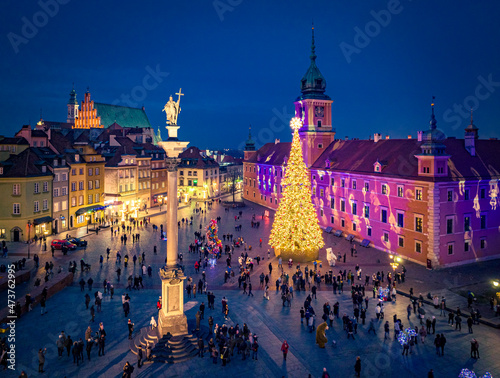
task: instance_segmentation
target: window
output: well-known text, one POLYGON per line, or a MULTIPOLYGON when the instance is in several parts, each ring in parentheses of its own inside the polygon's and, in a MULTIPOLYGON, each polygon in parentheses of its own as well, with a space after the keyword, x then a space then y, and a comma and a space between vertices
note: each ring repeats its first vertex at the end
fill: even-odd
POLYGON ((447 217, 446 222, 446 229, 447 234, 453 234, 453 218, 451 217, 447 217))
POLYGON ((381 222, 383 223, 387 223, 387 209, 381 209, 381 222))
POLYGON ((100 201, 100 195, 101 194, 97 193, 95 194, 95 198, 94 202, 96 203, 100 201))
POLYGON ((353 180, 352 183, 352 189, 356 189, 357 185, 356 180, 353 180))
POLYGON ((367 235, 371 237, 372 235, 372 229, 373 228, 369 227, 367 229, 367 235))
POLYGON ((469 200, 470 198, 470 191, 469 189, 465 189, 464 194, 464 200, 469 200))
POLYGON ((182 171, 179 171, 180 176, 183 176, 184 175, 184 171, 180 170, 182 171))
POLYGON ((46 199, 44 199, 42 204, 43 208, 43 210, 48 210, 48 200, 46 199))
POLYGON ((400 247, 404 247, 404 236, 398 236, 398 246, 400 247))
POLYGON ((38 212, 40 211, 39 206, 39 201, 34 201, 34 212, 38 212))
POLYGON ((330 224, 334 224, 334 216, 331 216, 330 222, 332 223, 330 224))
POLYGON ((95 189, 99 189, 100 187, 100 180, 98 179, 96 180, 95 181, 95 189))
POLYGON ((423 232, 423 217, 421 216, 415 216, 415 231, 418 232, 423 232))
POLYGON ((93 174, 93 169, 92 168, 88 168, 88 176, 92 176, 93 174))
POLYGON ((447 201, 449 202, 453 201, 453 190, 448 190, 447 193, 447 201))
POLYGON ((330 198, 330 203, 331 209, 335 209, 335 200, 333 196, 330 198))
POLYGON ((72 191, 76 191, 76 182, 72 182, 71 185, 72 191))
POLYGON ((453 255, 454 249, 454 244, 452 243, 450 243, 447 245, 448 255, 453 255))
POLYGON ((397 215, 397 226, 403 228, 404 226, 404 213, 400 212, 398 212, 397 215))
MULTIPOLYGON (((320 216, 322 217, 324 215, 324 211, 323 208, 320 208, 320 216)), ((272 203, 272 198, 271 201, 272 203)))
POLYGON ((92 190, 93 188, 93 181, 91 180, 89 181, 88 182, 88 190, 92 190))
POLYGON ((99 175, 99 168, 95 168, 95 175, 99 175))
POLYGON ((67 208, 67 201, 62 201, 61 204, 61 210, 66 210, 67 208))
POLYGON ((480 198, 483 199, 485 198, 485 188, 481 188, 480 191, 480 198))
POLYGON ((352 223, 353 231, 356 231, 357 226, 355 222, 352 223))
POLYGON ((62 192, 62 196, 66 196, 68 193, 68 188, 66 187, 62 187, 61 192, 62 192))
POLYGON ((56 197, 60 196, 59 195, 59 188, 54 188, 53 192, 53 196, 56 197))
POLYGON ((365 192, 368 192, 369 190, 369 182, 365 182, 364 184, 364 188, 365 192))
POLYGON ((352 209, 352 213, 353 215, 357 215, 357 204, 356 202, 352 202, 351 205, 352 209))
POLYGON ((76 198, 74 195, 71 199, 71 206, 74 207, 76 206, 76 198))
POLYGON ((61 181, 67 181, 67 175, 66 173, 62 173, 61 176, 61 181))
POLYGON ((35 194, 39 193, 39 183, 34 183, 34 192, 35 194))
POLYGON ((384 231, 383 234, 383 238, 384 242, 388 242, 389 240, 389 233, 386 231, 384 231))
POLYGON ((80 168, 79 170, 79 174, 82 175, 84 174, 83 171, 84 173, 83 168, 80 168))
POLYGON ((13 214, 17 215, 21 214, 20 209, 20 204, 18 203, 14 203, 13 206, 13 214))
POLYGON ((470 240, 466 240, 464 243, 464 252, 469 252, 470 250, 470 240))
POLYGON ((470 231, 470 216, 464 216, 464 232, 470 231))
POLYGON ((341 227, 344 228, 345 226, 345 220, 343 217, 341 220, 341 227))
POLYGON ((192 175, 192 171, 188 171, 187 175, 190 176, 192 175))
POLYGON ((188 184, 186 185, 191 186, 192 186, 192 180, 188 180, 188 184))
POLYGON ((193 171, 193 175, 196 176, 197 176, 197 171, 193 171))
POLYGON ((79 197, 79 204, 80 206, 84 204, 84 197, 85 196, 81 195, 79 197))
MULTIPOLYGON (((54 176, 54 180, 52 181, 57 182, 59 181, 59 174, 55 174, 54 176)), ((56 159, 55 161, 57 161, 56 159)))
POLYGON ((71 171, 71 175, 75 176, 76 174, 76 169, 72 169, 71 171))
POLYGON ((324 189, 322 188, 320 188, 320 197, 323 197, 324 195, 324 189))
POLYGON ((345 200, 343 199, 342 198, 340 202, 341 208, 340 210, 343 212, 345 212, 345 200))
POLYGON ((84 221, 84 217, 85 216, 81 215, 77 217, 77 223, 83 223, 84 221))
POLYGON ((365 218, 369 218, 370 210, 370 206, 366 204, 364 206, 363 213, 364 211, 364 216, 365 218))
POLYGON ((93 202, 93 195, 91 194, 89 195, 88 196, 88 204, 92 204, 93 202))
POLYGON ((382 194, 385 195, 387 194, 387 186, 386 184, 382 184, 381 189, 382 194))
POLYGON ((331 181, 331 186, 334 186, 335 184, 334 178, 332 176, 331 181))
POLYGON ((344 189, 345 185, 345 179, 343 178, 341 178, 341 187, 343 187, 344 189))
POLYGON ((480 228, 482 229, 486 229, 486 214, 481 214, 480 219, 480 228))
POLYGON ((416 188, 415 195, 415 199, 421 201, 422 199, 422 189, 420 188, 416 188))
POLYGON ((422 253, 422 242, 420 241, 415 240, 415 252, 418 253, 422 253))
POLYGON ((84 190, 84 183, 85 182, 81 181, 79 183, 79 190, 84 190))
POLYGON ((486 239, 481 239, 480 242, 480 247, 481 249, 485 249, 486 247, 486 239))
MULTIPOLYGON (((313 173, 312 178, 313 181, 316 180, 316 174, 315 176, 313 173)), ((264 168, 264 173, 265 175, 265 171, 266 171, 264 168)))
POLYGON ((402 185, 398 185, 397 188, 397 196, 401 198, 403 198, 404 192, 404 187, 402 185))
POLYGON ((128 184, 125 184, 125 192, 129 191, 128 190, 128 184))
POLYGON ((20 192, 20 184, 13 184, 13 195, 18 195, 22 194, 20 192))
POLYGON ((59 204, 58 202, 54 202, 53 206, 53 210, 54 212, 58 212, 59 210, 59 204))

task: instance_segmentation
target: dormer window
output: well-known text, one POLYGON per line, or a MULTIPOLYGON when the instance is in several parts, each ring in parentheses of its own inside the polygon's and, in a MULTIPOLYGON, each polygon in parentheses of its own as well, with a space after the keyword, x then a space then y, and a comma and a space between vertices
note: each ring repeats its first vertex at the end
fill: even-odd
POLYGON ((57 167, 58 165, 58 160, 56 159, 54 159, 53 163, 54 167, 57 167))
POLYGON ((330 168, 330 161, 331 160, 327 159, 325 161, 325 168, 330 168))
POLYGON ((75 158, 75 162, 79 162, 80 158, 79 160, 79 156, 77 153, 74 158, 75 158))
POLYGON ((42 173, 46 173, 46 166, 44 165, 40 168, 42 169, 42 173))

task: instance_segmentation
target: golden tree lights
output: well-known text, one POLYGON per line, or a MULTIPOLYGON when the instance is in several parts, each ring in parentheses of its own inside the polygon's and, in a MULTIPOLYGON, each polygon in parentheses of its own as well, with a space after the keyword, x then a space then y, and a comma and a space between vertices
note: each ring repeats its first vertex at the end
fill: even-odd
POLYGON ((283 190, 282 198, 275 216, 269 241, 275 252, 283 257, 304 261, 316 259, 320 248, 324 246, 322 232, 318 224, 316 212, 311 200, 311 185, 309 177, 309 173, 303 160, 302 150, 298 131, 302 124, 300 118, 292 118, 290 125, 294 131, 290 154, 285 171, 285 175, 281 183, 283 190))

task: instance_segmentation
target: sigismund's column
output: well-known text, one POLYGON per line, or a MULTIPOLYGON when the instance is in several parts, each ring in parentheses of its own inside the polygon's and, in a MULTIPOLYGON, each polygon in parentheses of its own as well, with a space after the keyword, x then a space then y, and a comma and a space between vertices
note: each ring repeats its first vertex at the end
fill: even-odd
POLYGON ((162 280, 162 307, 159 313, 158 320, 158 327, 161 337, 170 334, 174 336, 180 335, 184 335, 188 333, 187 319, 183 309, 184 297, 183 285, 186 278, 178 262, 178 237, 177 212, 178 208, 177 191, 177 167, 180 162, 179 155, 190 142, 179 141, 177 137, 177 131, 179 127, 177 124, 177 120, 180 110, 180 102, 181 90, 179 90, 177 102, 173 101, 172 95, 163 110, 166 114, 167 120, 167 128, 169 135, 167 141, 158 143, 167 153, 168 157, 166 160, 168 173, 167 214, 167 262, 165 266, 161 268, 159 274, 162 280))

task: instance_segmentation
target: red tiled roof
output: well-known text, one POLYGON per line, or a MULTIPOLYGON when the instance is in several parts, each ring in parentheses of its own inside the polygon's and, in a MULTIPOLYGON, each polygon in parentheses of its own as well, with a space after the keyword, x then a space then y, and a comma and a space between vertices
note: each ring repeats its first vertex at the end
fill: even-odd
POLYGON ((285 158, 287 159, 290 153, 291 147, 291 142, 287 142, 283 143, 268 143, 261 147, 256 153, 252 155, 250 159, 244 161, 246 162, 257 163, 271 165, 283 165, 285 158))

